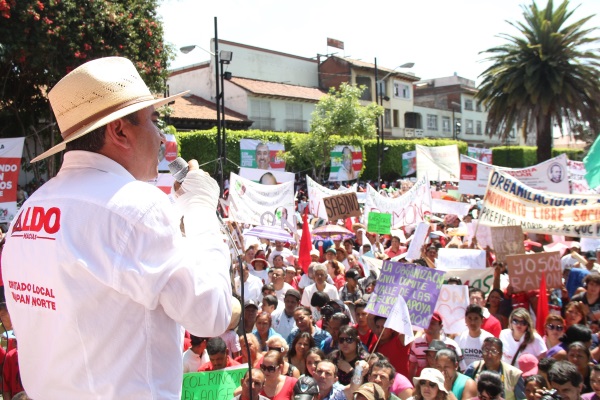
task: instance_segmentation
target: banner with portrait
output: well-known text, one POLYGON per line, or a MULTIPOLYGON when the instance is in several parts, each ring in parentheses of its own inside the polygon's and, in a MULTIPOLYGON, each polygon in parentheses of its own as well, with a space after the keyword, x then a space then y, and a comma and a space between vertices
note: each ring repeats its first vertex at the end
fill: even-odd
POLYGON ((344 188, 340 187, 340 190, 335 190, 329 189, 317 183, 306 174, 306 179, 309 203, 309 212, 314 215, 325 220, 328 220, 326 209, 323 200, 323 198, 334 196, 341 194, 355 192, 356 194, 357 186, 356 182, 349 188, 344 188))
POLYGON ((457 145, 430 147, 420 145, 416 145, 417 179, 422 179, 426 174, 430 180, 439 182, 444 181, 458 181, 460 173, 459 153, 457 145))
POLYGON ((470 147, 470 145, 467 149, 467 155, 470 157, 488 164, 492 164, 492 150, 490 149, 484 148, 470 147))
POLYGON ((511 168, 499 167, 485 163, 470 157, 462 155, 460 157, 461 162, 459 186, 459 192, 463 194, 480 195, 484 195, 490 173, 495 169, 503 171, 513 176, 526 185, 536 189, 557 193, 569 194, 570 190, 568 177, 567 160, 565 153, 551 159, 533 166, 524 168, 511 168))
POLYGON ((410 151, 402 154, 402 176, 407 176, 416 173, 417 168, 416 161, 416 151, 410 151))
POLYGON ((288 182, 276 185, 264 185, 244 178, 232 172, 230 175, 229 208, 229 214, 230 220, 242 223, 246 223, 256 225, 266 225, 279 224, 282 219, 293 225, 293 216, 295 211, 294 192, 294 182, 288 182), (263 217, 263 213, 270 217, 268 221, 263 217))
POLYGON ((242 167, 239 171, 239 175, 244 178, 266 185, 270 185, 279 184, 287 182, 294 182, 295 178, 295 174, 290 172, 281 171, 275 170, 268 170, 249 168, 242 167))
POLYGON ((24 136, 19 138, 12 138, 0 139, 0 223, 7 223, 11 222, 17 212, 17 191, 18 179, 21 167, 21 163, 24 141, 24 136))
POLYGON ((240 167, 264 169, 265 170, 272 170, 285 171, 285 161, 279 156, 279 152, 285 152, 285 147, 283 143, 275 142, 265 142, 254 139, 240 139, 240 167))
POLYGON ((331 159, 331 163, 329 181, 339 182, 342 181, 349 181, 358 179, 363 165, 363 159, 362 150, 360 147, 348 145, 336 145, 330 153, 331 159))

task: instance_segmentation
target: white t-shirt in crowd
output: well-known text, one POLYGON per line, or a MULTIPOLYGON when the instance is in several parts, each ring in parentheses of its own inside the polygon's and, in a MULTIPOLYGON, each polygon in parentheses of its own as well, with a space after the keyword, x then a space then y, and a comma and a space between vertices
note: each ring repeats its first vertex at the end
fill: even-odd
MULTIPOLYGON (((519 342, 515 341, 512 335, 512 331, 509 329, 505 329, 500 332, 499 338, 503 344, 503 352, 502 361, 511 364, 514 356, 524 339, 524 335, 519 342)), ((534 338, 533 342, 527 345, 519 354, 519 356, 523 354, 531 354, 537 357, 547 352, 547 347, 543 339, 538 333, 534 333, 534 338)))
POLYGON ((484 340, 489 337, 493 337, 492 334, 482 329, 479 337, 471 337, 468 329, 463 332, 457 337, 455 339, 458 345, 461 349, 463 354, 464 361, 467 366, 476 361, 482 360, 482 351, 481 351, 484 340))
POLYGON ((183 373, 193 372, 197 372, 200 367, 206 363, 208 363, 210 360, 206 350, 203 351, 202 355, 199 355, 193 352, 190 348, 183 353, 183 373))

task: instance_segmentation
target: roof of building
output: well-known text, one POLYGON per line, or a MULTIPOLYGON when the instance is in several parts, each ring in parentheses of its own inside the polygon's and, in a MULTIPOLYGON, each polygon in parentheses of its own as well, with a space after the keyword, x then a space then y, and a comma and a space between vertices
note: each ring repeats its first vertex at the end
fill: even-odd
POLYGON ((319 101, 326 93, 318 88, 300 86, 283 83, 271 82, 245 78, 237 77, 233 77, 231 80, 232 83, 249 92, 255 95, 260 96, 274 97, 308 101, 315 102, 319 101))
MULTIPOLYGON (((410 81, 415 82, 421 79, 412 74, 394 70, 378 65, 377 67, 378 71, 384 74, 392 73, 393 75, 410 81)), ((335 58, 346 62, 357 68, 374 69, 376 64, 349 58, 345 58, 334 56, 330 58, 335 58)))
MULTIPOLYGON (((194 95, 187 95, 176 100, 171 106, 172 110, 173 110, 170 116, 172 118, 187 119, 216 120, 216 110, 215 103, 194 95)), ((246 121, 248 120, 247 116, 240 114, 225 107, 225 121, 246 121)))

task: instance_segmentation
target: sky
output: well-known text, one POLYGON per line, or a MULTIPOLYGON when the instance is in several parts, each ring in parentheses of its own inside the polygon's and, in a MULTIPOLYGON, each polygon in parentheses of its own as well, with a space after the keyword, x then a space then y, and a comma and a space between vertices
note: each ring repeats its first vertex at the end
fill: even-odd
MULTIPOLYGON (((214 16, 218 21, 218 38, 225 40, 310 58, 330 53, 371 62, 376 58, 379 66, 391 69, 408 62, 415 62, 414 68, 402 72, 411 72, 422 79, 428 79, 456 75, 479 82, 478 76, 489 66, 480 52, 506 42, 497 36, 502 33, 519 34, 507 21, 522 22, 522 6, 532 1, 516 0, 374 0, 359 2, 324 0, 222 0, 212 1, 190 0, 163 0, 158 11, 164 24, 165 40, 178 48, 194 44, 209 50, 214 31, 214 16), (327 48, 326 41, 328 37, 344 41, 345 49, 327 48)), ((571 0, 570 10, 579 4, 570 21, 596 14, 585 26, 589 28, 600 27, 600 0, 571 0)), ((210 55, 197 49, 184 56, 179 50, 170 68, 178 68, 208 60, 210 55)), ((546 0, 537 0, 538 5, 545 8, 546 0)), ((232 63, 236 63, 234 53, 232 63)), ((600 29, 595 35, 600 36, 600 29)))

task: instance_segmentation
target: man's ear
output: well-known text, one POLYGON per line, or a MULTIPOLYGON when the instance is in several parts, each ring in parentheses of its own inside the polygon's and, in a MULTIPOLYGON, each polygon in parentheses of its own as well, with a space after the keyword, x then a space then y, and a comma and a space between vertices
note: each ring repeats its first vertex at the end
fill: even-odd
POLYGON ((106 141, 111 143, 111 145, 121 149, 128 149, 131 147, 130 138, 128 134, 124 131, 125 126, 124 119, 120 118, 114 121, 113 121, 106 125, 106 141))

